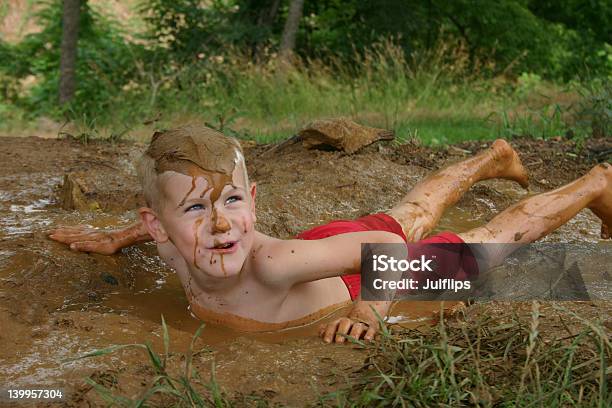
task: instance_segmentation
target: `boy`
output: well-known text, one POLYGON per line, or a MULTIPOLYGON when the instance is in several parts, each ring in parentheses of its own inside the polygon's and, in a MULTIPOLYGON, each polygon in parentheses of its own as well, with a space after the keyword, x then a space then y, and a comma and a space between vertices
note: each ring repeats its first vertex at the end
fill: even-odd
MULTIPOLYGON (((487 150, 473 157, 434 173, 419 183, 393 208, 386 213, 375 214, 352 221, 335 221, 299 234, 297 239, 282 241, 254 230, 256 185, 249 182, 239 143, 209 128, 194 125, 155 134, 139 165, 139 172, 148 207, 139 209, 141 223, 118 232, 106 233, 70 228, 51 231, 50 238, 69 244, 75 250, 110 253, 135 242, 155 239, 161 257, 178 273, 194 314, 200 318, 243 330, 275 330, 314 322, 357 299, 349 315, 336 320, 321 328, 320 334, 326 342, 344 342, 343 334, 371 340, 377 331, 377 321, 371 307, 384 317, 390 307, 390 302, 363 302, 358 297, 361 243, 398 243, 418 241, 435 227, 445 209, 455 203, 470 186, 481 180, 498 177, 513 180, 526 187, 527 177, 516 152, 504 141, 498 140, 487 150)), ((612 166, 602 163, 576 181, 554 191, 529 198, 499 214, 485 226, 458 235, 446 232, 420 242, 461 243, 465 242, 522 243, 532 242, 559 227, 583 208, 588 207, 603 220, 602 238, 609 238, 609 227, 612 223, 612 166)))

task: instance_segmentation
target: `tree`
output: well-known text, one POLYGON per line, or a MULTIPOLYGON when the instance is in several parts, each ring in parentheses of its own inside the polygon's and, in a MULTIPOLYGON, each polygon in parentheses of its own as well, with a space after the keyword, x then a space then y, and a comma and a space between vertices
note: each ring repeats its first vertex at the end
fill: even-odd
POLYGON ((294 51, 296 42, 296 36, 303 10, 304 0, 291 0, 287 18, 282 35, 279 53, 281 59, 286 61, 290 58, 294 51))
MULTIPOLYGON (((273 26, 280 6, 281 0, 272 0, 271 4, 266 4, 260 8, 258 13, 257 18, 256 26, 258 30, 257 31, 265 35, 264 39, 269 39, 273 30, 273 26)), ((263 38, 254 38, 251 46, 252 50, 252 54, 256 56, 259 50, 258 49, 259 43, 261 43, 263 38)))
POLYGON ((59 93, 59 102, 62 105, 70 101, 74 96, 76 85, 76 65, 77 49, 80 14, 81 0, 63 0, 62 33, 60 52, 60 70, 59 93))

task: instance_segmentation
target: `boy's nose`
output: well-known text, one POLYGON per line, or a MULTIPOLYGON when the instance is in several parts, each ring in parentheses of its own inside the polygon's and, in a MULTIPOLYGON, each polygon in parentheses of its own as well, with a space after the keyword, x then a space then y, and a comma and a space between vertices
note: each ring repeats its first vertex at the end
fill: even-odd
POLYGON ((223 233, 228 231, 232 228, 229 222, 225 217, 220 214, 217 214, 213 221, 213 233, 223 233))

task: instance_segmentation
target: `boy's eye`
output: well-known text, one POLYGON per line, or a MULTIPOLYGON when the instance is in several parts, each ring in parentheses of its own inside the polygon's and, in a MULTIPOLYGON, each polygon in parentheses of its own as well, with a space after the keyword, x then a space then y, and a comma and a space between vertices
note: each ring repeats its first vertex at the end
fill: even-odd
POLYGON ((190 206, 184 211, 189 212, 187 211, 203 210, 204 208, 205 207, 201 204, 195 204, 190 206))
POLYGON ((226 204, 229 204, 234 202, 239 201, 242 199, 240 196, 234 195, 235 196, 231 196, 226 200, 226 204))

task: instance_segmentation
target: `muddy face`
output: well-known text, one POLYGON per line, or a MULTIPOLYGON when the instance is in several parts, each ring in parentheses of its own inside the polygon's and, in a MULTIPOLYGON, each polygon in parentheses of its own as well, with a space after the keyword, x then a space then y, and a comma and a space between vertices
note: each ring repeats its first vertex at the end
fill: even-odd
POLYGON ((160 254, 178 252, 190 270, 189 285, 193 274, 197 280, 203 273, 209 277, 226 278, 237 275, 242 268, 253 241, 254 207, 254 188, 250 190, 243 157, 238 142, 210 128, 192 125, 155 134, 146 153, 154 161, 155 171, 159 177, 156 181, 163 197, 158 197, 160 210, 158 216, 168 236, 168 243, 158 239, 160 254), (172 251, 167 250, 166 246, 171 246, 172 251))
POLYGON ((249 189, 241 164, 234 169, 230 178, 225 179, 224 175, 207 173, 201 170, 189 176, 175 172, 164 173, 162 188, 164 204, 158 216, 169 238, 168 242, 159 245, 173 245, 189 267, 194 279, 203 284, 202 278, 227 278, 237 276, 241 271, 253 244, 255 216, 254 207, 254 189, 249 189), (224 185, 217 185, 224 181, 224 185))

